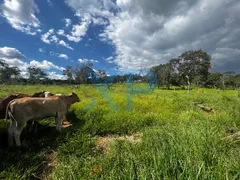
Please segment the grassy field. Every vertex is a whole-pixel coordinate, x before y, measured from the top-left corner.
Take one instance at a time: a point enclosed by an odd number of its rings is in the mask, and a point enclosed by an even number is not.
[[[182,90],[162,90],[156,89],[152,92],[143,93],[139,91],[144,88],[145,84],[138,84],[134,86],[134,94],[122,84],[117,86],[110,91],[103,87],[83,86],[76,88],[69,86],[0,86],[0,98],[12,92],[30,93],[47,90],[53,93],[63,93],[67,94],[73,91],[79,95],[81,102],[75,104],[70,108],[67,118],[73,125],[59,133],[55,130],[53,118],[41,121],[37,134],[29,133],[24,130],[21,139],[23,146],[19,148],[0,148],[0,178],[13,179],[127,179],[212,179],[220,180],[225,179],[240,179],[240,142],[221,140],[236,130],[240,129],[240,100],[237,96],[237,91],[230,90],[200,89],[200,91],[192,90],[190,94]],[[205,106],[213,107],[213,111],[208,113],[193,104],[196,102],[204,102]],[[4,134],[5,121],[0,120],[1,138],[5,143],[6,134]]]

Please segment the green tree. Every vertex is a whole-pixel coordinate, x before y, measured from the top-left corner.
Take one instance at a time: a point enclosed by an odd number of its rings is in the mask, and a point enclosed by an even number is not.
[[[195,81],[197,81],[198,85],[200,81],[207,81],[208,71],[211,67],[211,56],[201,50],[197,50],[199,51],[189,51],[182,54],[178,59],[179,59],[179,63],[178,70],[180,75],[186,80],[188,87],[188,93],[190,93],[191,84],[195,78]],[[197,80],[196,78],[197,76]]]
[[[235,75],[234,79],[235,87],[238,88],[240,87],[240,74],[236,74],[238,75]]]
[[[13,67],[5,66],[5,67],[0,69],[0,78],[3,83],[9,83],[13,81],[18,79],[20,76],[20,71],[18,67]]]
[[[0,68],[3,68],[8,66],[8,64],[6,64],[5,60],[1,59],[0,60]]]
[[[218,72],[211,72],[213,73],[209,73],[206,83],[206,86],[214,88],[220,88],[221,86],[221,81],[222,73]]]
[[[44,79],[47,78],[47,74],[41,69],[36,67],[28,67],[27,70],[29,75],[29,79],[30,83],[39,83],[41,79],[42,80]]]
[[[178,63],[179,62],[178,59],[172,59],[166,64],[161,64],[157,66],[153,67],[152,67],[151,71],[154,73],[158,80],[158,87],[162,86],[160,85],[166,86],[166,89],[169,89],[170,87],[171,82],[173,79],[171,78],[175,77],[177,71]]]
[[[226,89],[227,86],[233,88],[234,86],[234,78],[235,72],[230,71],[228,72],[224,72],[221,77],[220,79],[222,83],[222,88],[225,89]]]
[[[87,84],[91,78],[95,78],[95,74],[92,68],[93,64],[89,63],[88,64],[84,64],[80,66],[75,67],[73,70],[73,77],[76,82],[76,83],[81,84]]]
[[[158,82],[158,87],[160,87],[160,85],[166,86],[166,89],[169,89],[170,88],[170,84],[171,76],[173,72],[173,71],[172,67],[170,63],[166,63],[168,64],[161,64],[158,66],[152,68],[153,73],[154,71],[155,76],[157,76]]]
[[[65,70],[63,70],[63,75],[67,76],[68,83],[71,84],[73,80],[73,75],[74,71],[72,67],[73,66],[66,66]]]

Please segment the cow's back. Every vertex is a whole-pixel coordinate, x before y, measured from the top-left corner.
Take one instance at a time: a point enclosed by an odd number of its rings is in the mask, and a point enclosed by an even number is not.
[[[54,98],[23,98],[14,100],[10,105],[10,110],[13,116],[19,119],[23,119],[25,122],[29,120],[37,120],[42,119],[48,117],[56,117],[58,111],[59,112],[65,111],[66,107],[64,103],[60,98],[56,97]]]

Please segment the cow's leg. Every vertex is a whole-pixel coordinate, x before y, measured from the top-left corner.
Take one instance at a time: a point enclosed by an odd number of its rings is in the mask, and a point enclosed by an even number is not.
[[[38,126],[38,121],[34,121],[33,130],[34,128],[34,132],[36,135]]]
[[[16,144],[16,146],[21,146],[20,137],[22,131],[24,127],[24,125],[20,124],[18,124],[14,135]]]
[[[32,131],[33,127],[32,123],[33,125],[33,121],[31,120],[30,119],[27,123],[27,131],[30,132]]]
[[[64,116],[64,115],[61,114],[63,113],[57,113],[57,117],[55,118],[56,128],[58,131],[61,131],[62,124],[62,120]]]
[[[15,120],[12,120],[10,127],[8,129],[8,144],[9,146],[13,146],[13,137],[15,133],[17,124]]]

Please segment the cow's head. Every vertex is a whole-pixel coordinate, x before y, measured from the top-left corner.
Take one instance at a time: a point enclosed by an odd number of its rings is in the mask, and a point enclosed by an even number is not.
[[[68,95],[71,99],[72,103],[72,104],[76,102],[80,102],[80,98],[78,97],[76,93],[73,92]]]

